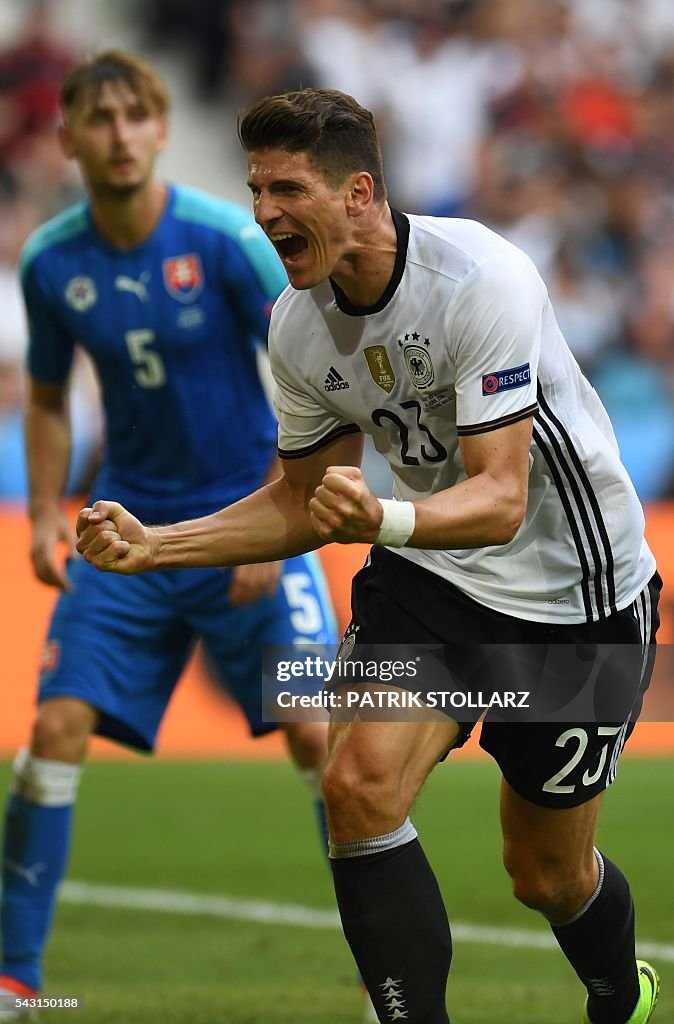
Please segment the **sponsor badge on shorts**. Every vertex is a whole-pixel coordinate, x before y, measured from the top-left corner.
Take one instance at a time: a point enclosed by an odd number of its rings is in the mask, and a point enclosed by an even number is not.
[[[40,658],[39,669],[40,673],[53,673],[58,666],[60,655],[60,643],[56,640],[50,640],[45,643]]]
[[[197,253],[190,253],[163,260],[163,275],[166,288],[169,294],[178,301],[185,303],[194,301],[202,292],[204,283],[204,275],[200,257]]]

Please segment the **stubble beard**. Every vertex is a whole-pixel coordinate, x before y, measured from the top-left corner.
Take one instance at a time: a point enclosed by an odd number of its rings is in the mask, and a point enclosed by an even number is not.
[[[92,183],[91,192],[100,200],[115,203],[125,203],[144,190],[153,175],[150,169],[137,180],[127,183],[123,182],[118,183],[102,180]]]
[[[98,196],[102,199],[115,202],[124,202],[132,198],[143,189],[146,183],[146,179],[138,182],[117,185],[108,183],[100,184],[96,190]]]

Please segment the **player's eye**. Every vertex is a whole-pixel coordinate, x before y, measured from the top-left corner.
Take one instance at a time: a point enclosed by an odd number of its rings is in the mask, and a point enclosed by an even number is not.
[[[128,113],[129,120],[140,122],[147,119],[150,116],[147,108],[141,105],[137,105],[130,109]]]

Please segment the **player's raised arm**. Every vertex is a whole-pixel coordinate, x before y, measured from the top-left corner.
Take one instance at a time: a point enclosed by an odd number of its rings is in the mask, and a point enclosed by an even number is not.
[[[532,416],[492,432],[459,438],[461,454],[468,478],[447,490],[441,491],[417,503],[415,528],[409,546],[428,549],[478,548],[508,543],[519,529],[527,509],[529,461],[532,429]]]
[[[70,463],[71,440],[67,385],[60,383],[50,384],[31,379],[25,419],[26,447],[29,479],[30,511],[32,525],[31,558],[35,575],[45,584],[68,590],[69,585],[65,572],[57,560],[57,545],[62,542],[72,548],[72,528],[61,505]]]
[[[314,528],[323,541],[343,543],[362,542],[438,550],[492,546],[508,543],[518,530],[527,508],[529,453],[533,418],[527,417],[517,423],[483,435],[461,438],[460,448],[468,479],[419,501],[379,501],[369,489],[360,471],[347,467],[330,466],[309,505]]]
[[[80,512],[77,523],[78,551],[92,564],[101,570],[128,575],[158,569],[232,565],[271,561],[288,557],[320,547],[324,542],[312,525],[309,503],[323,479],[327,467],[336,464],[346,467],[359,466],[362,455],[362,434],[351,434],[306,457],[283,461],[284,473],[282,477],[223,510],[202,518],[169,526],[145,527],[116,502],[100,501]]]

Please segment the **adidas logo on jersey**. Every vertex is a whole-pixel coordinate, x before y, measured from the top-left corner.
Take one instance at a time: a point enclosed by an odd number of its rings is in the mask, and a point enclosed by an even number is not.
[[[325,379],[324,388],[326,392],[333,392],[338,390],[347,389],[350,387],[349,383],[343,378],[335,368],[331,366],[329,371]]]

